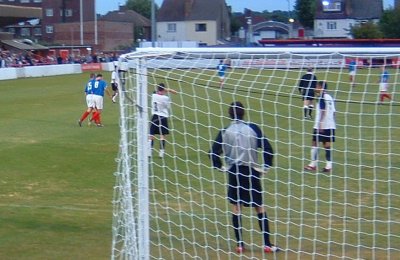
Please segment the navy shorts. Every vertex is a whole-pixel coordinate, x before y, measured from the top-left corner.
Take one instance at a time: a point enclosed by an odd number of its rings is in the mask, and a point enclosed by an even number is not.
[[[314,100],[315,94],[313,90],[310,90],[306,89],[308,90],[303,90],[302,95],[303,100]]]
[[[323,131],[321,132],[314,128],[313,133],[312,141],[319,142],[335,142],[335,129],[323,129]]]
[[[155,134],[161,135],[165,135],[169,134],[168,119],[167,117],[163,117],[158,115],[153,115],[150,124],[150,135],[157,135]]]
[[[235,165],[229,169],[228,173],[229,177],[228,192],[228,199],[230,203],[235,205],[239,204],[248,207],[261,207],[263,203],[262,194],[262,188],[260,178],[260,173],[252,168],[245,166],[237,166]]]
[[[117,91],[118,89],[118,84],[116,83],[111,83],[111,86],[113,91]]]

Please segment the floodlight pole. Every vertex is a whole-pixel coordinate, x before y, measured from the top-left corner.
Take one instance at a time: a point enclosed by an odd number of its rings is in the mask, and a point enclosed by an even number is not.
[[[156,39],[156,24],[155,7],[155,1],[153,0],[151,0],[151,37],[152,47],[155,47]]]
[[[83,37],[83,5],[82,0],[80,0],[80,43],[82,46],[84,42]]]

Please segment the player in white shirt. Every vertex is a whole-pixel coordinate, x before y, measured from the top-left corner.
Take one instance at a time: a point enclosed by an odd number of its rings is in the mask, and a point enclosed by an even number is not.
[[[118,91],[117,74],[117,66],[114,66],[114,70],[112,71],[111,78],[111,85],[113,93],[112,96],[112,102],[114,103],[117,101],[115,100],[118,95]]]
[[[150,124],[149,147],[150,151],[149,152],[149,156],[151,156],[154,143],[155,135],[160,135],[160,145],[159,156],[162,158],[165,152],[165,143],[166,135],[169,135],[168,119],[170,115],[170,110],[171,102],[170,97],[166,94],[169,92],[176,94],[176,91],[165,87],[164,83],[160,83],[157,87],[157,91],[154,92],[151,97],[151,108],[152,116]]]
[[[319,98],[318,105],[317,105],[315,121],[313,129],[312,145],[311,154],[311,162],[305,168],[305,170],[310,171],[316,171],[317,166],[318,152],[318,143],[322,141],[325,151],[326,165],[321,172],[331,172],[332,166],[331,143],[335,141],[335,131],[336,127],[335,116],[336,111],[334,101],[334,99],[328,94],[325,91],[327,87],[327,83],[323,81],[318,81],[316,88],[316,93]]]

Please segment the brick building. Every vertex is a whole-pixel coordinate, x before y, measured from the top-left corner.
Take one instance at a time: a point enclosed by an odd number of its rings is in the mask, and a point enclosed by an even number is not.
[[[80,22],[68,23],[59,23],[55,25],[54,43],[73,46],[84,45],[92,46],[93,52],[118,50],[123,46],[131,45],[134,41],[134,25],[129,22],[116,22],[99,20],[97,23],[97,33],[95,30],[96,27],[94,21],[88,21],[83,23],[83,38],[82,40],[80,30],[81,26]]]
[[[4,28],[7,31],[13,33],[16,38],[29,38],[33,40],[40,40],[46,42],[53,42],[55,33],[55,24],[62,23],[80,22],[81,18],[81,14],[80,10],[82,9],[82,21],[93,21],[95,16],[95,0],[21,0],[17,1],[13,0],[0,0],[0,5],[8,5],[26,7],[36,7],[41,8],[43,14],[39,24],[33,24],[29,23],[10,25]],[[82,2],[82,8],[80,7]]]

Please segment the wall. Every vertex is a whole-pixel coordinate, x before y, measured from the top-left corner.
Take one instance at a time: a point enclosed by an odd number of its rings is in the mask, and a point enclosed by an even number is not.
[[[63,65],[56,65],[34,66],[30,66],[18,68],[0,68],[0,80],[8,80],[20,78],[31,77],[39,77],[50,76],[70,74],[75,74],[82,73],[81,64],[67,64]]]
[[[81,64],[65,64],[61,65],[54,65],[34,66],[30,66],[19,68],[0,68],[0,80],[10,80],[19,78],[32,77],[40,77],[61,75],[72,74],[79,74],[83,72]],[[113,61],[108,63],[101,63],[101,71],[110,71],[114,70],[114,65]]]

